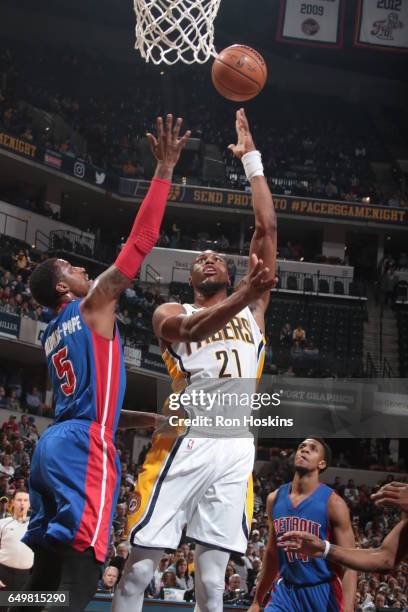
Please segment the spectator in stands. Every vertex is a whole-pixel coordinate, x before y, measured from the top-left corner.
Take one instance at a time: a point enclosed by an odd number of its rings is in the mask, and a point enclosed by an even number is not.
[[[116,507],[116,512],[115,517],[113,521],[113,527],[116,533],[123,534],[125,529],[126,521],[126,505],[120,502]]]
[[[25,250],[20,250],[16,255],[12,257],[13,263],[14,272],[19,275],[26,280],[28,275],[30,271],[30,260],[28,256],[24,251]]]
[[[20,540],[27,531],[28,523],[28,512],[30,505],[28,492],[25,490],[16,490],[13,496],[12,509],[12,517],[4,518],[0,520],[0,590],[16,591],[20,590],[24,585],[28,578],[29,572],[33,564],[33,551]],[[6,612],[9,606],[1,606],[0,612]]]
[[[129,548],[127,543],[126,542],[122,542],[117,546],[116,551],[116,556],[122,557],[125,561],[129,555]]]
[[[176,583],[177,587],[184,590],[188,590],[194,588],[194,583],[193,578],[189,575],[188,570],[187,561],[184,557],[183,559],[179,559],[176,563],[176,572],[175,570],[176,578]]]
[[[177,585],[176,579],[176,575],[174,571],[167,570],[163,573],[162,582],[163,586],[161,587],[158,598],[163,599],[174,599],[169,592],[167,593],[165,598],[165,589],[180,589]]]
[[[137,168],[135,164],[133,163],[131,159],[128,159],[124,164],[122,168],[122,173],[124,177],[133,179],[136,178]]]
[[[129,311],[125,308],[122,313],[120,311],[117,315],[117,319],[119,324],[119,328],[122,335],[127,336],[130,334],[131,330],[131,325],[132,321],[129,315]]]
[[[240,597],[242,593],[242,588],[241,577],[237,574],[233,574],[229,579],[227,591],[224,594],[224,603],[230,602]]]
[[[240,575],[241,580],[242,590],[247,593],[247,589],[248,573],[252,569],[253,565],[246,557],[237,553],[231,553],[230,560],[234,563],[235,573]]]
[[[4,386],[0,386],[0,408],[7,408],[7,401],[6,392]]]
[[[18,431],[18,426],[16,422],[16,416],[14,415],[10,415],[8,421],[5,421],[2,426],[2,431],[6,433],[10,432],[13,433],[17,433]]]
[[[164,554],[161,558],[153,576],[153,591],[155,596],[159,594],[160,590],[163,585],[163,576],[168,567],[169,563],[169,559],[168,555]]]
[[[43,402],[42,396],[38,388],[35,385],[26,395],[26,399],[25,404],[26,402],[27,409],[30,413],[38,415],[42,415],[46,409],[46,408]]]
[[[231,257],[227,260],[228,274],[230,280],[231,286],[232,287],[236,286],[235,285],[236,273],[237,269],[234,261]]]
[[[253,562],[254,558],[256,558],[256,552],[253,543],[249,541],[247,545],[246,554],[245,552],[244,559],[246,559],[251,565]]]
[[[280,343],[285,346],[289,346],[292,344],[293,334],[292,328],[289,322],[286,322],[282,328],[280,332]]]
[[[353,479],[349,479],[349,480],[344,490],[343,495],[345,500],[352,510],[356,508],[359,502],[359,491],[355,484]]]
[[[28,436],[30,432],[30,425],[29,418],[27,414],[22,414],[20,418],[20,422],[18,424],[17,428],[19,432],[22,437],[28,437]]]
[[[4,454],[1,460],[0,465],[0,474],[4,474],[10,477],[14,476],[15,470],[15,469],[12,462],[12,457],[8,454]]]
[[[110,593],[113,593],[119,579],[119,570],[117,567],[109,565],[104,571],[103,575],[97,586],[97,590]]]
[[[188,573],[193,576],[195,572],[195,554],[194,550],[189,550],[187,554]]]
[[[10,494],[9,481],[9,476],[5,474],[0,474],[0,497],[5,498],[8,500]]]
[[[6,496],[1,496],[0,499],[0,520],[10,516],[8,509],[9,507],[9,498]],[[0,546],[1,544],[1,539],[0,541]]]
[[[337,476],[334,481],[330,486],[333,490],[335,490],[339,495],[342,487],[341,482],[341,478]]]
[[[18,466],[19,466],[25,462],[29,461],[29,457],[28,453],[24,450],[24,442],[20,439],[19,439],[15,441],[14,447],[14,451],[12,457],[13,464],[17,467]]]
[[[7,407],[9,410],[20,411],[21,411],[21,406],[20,401],[17,396],[17,393],[15,389],[11,389],[10,392],[9,396],[7,399]]]
[[[163,231],[162,231],[158,240],[157,245],[158,247],[167,248],[169,247],[170,243],[170,239],[167,234]]]
[[[294,342],[298,342],[303,346],[304,343],[306,339],[306,333],[301,324],[302,323],[298,323],[295,329],[294,329],[292,337]]]

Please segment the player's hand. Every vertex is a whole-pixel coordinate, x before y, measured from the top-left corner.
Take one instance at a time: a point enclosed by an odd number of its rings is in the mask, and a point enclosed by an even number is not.
[[[167,168],[173,169],[179,159],[181,152],[191,135],[191,131],[188,129],[182,137],[179,136],[183,119],[179,118],[174,122],[172,114],[168,114],[164,121],[162,117],[157,117],[156,124],[157,136],[147,132],[147,136],[151,150],[159,165],[163,166]]]
[[[408,484],[399,482],[393,482],[383,486],[375,493],[371,495],[371,498],[374,502],[376,506],[385,507],[389,506],[398,508],[404,512],[408,512]]]
[[[277,547],[282,548],[287,552],[298,552],[312,557],[319,556],[324,553],[325,547],[325,542],[318,537],[306,532],[296,531],[288,531],[277,539]]]
[[[0,588],[4,588],[7,586],[3,583],[4,582],[0,580]]]
[[[270,278],[270,272],[269,268],[264,266],[262,259],[258,259],[254,253],[251,257],[250,266],[250,271],[240,282],[236,291],[242,293],[247,304],[249,304],[261,297],[266,291],[270,291],[276,284],[277,280],[276,278]]]
[[[229,144],[228,149],[239,159],[241,159],[243,155],[256,149],[246,116],[243,107],[237,111],[235,124],[237,135],[237,144]]]
[[[261,611],[261,607],[257,602],[253,602],[249,608],[248,608],[247,612],[259,612]]]

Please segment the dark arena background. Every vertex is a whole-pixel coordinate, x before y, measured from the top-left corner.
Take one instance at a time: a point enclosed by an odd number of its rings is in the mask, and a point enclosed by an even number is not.
[[[357,548],[376,548],[401,518],[399,510],[375,507],[369,495],[387,482],[408,480],[408,0],[285,0],[222,0],[215,22],[215,44],[217,51],[235,43],[250,45],[262,54],[269,68],[265,90],[244,105],[272,194],[278,220],[277,286],[273,289],[266,317],[265,380],[283,392],[279,417],[295,410],[300,425],[293,434],[264,427],[257,432],[254,477],[254,514],[246,556],[232,555],[226,573],[225,606],[243,610],[252,603],[267,536],[266,496],[293,477],[293,455],[302,438],[322,433],[333,451],[333,463],[322,477],[348,504]],[[176,170],[159,240],[144,262],[136,281],[122,295],[117,312],[127,371],[125,409],[158,412],[168,377],[152,327],[152,313],[162,302],[193,302],[188,271],[197,252],[209,249],[225,254],[233,287],[244,277],[254,221],[250,188],[241,164],[226,148],[235,141],[235,112],[240,106],[221,97],[211,85],[211,60],[201,65],[146,63],[134,48],[135,16],[131,2],[120,0],[0,0],[0,512],[7,518],[14,490],[29,485],[30,459],[39,437],[53,419],[53,396],[40,340],[53,313],[34,302],[27,283],[35,266],[49,256],[67,259],[94,278],[113,263],[131,228],[136,211],[146,192],[155,167],[145,133],[154,131],[156,116],[172,112],[193,132]],[[116,433],[123,471],[104,577],[87,611],[107,611],[128,552],[124,527],[133,488],[151,440],[151,430]],[[168,551],[145,594],[145,610],[177,610],[194,607],[194,544],[183,537],[177,552]],[[355,611],[408,610],[408,564],[403,562],[386,573],[359,573]],[[162,572],[184,557],[191,577],[180,596],[162,584]],[[318,430],[322,413],[330,426]],[[327,6],[331,5],[330,22],[324,22]],[[298,328],[303,330],[302,341],[295,340]],[[301,10],[302,28],[295,27]],[[228,577],[238,574],[233,586]]]

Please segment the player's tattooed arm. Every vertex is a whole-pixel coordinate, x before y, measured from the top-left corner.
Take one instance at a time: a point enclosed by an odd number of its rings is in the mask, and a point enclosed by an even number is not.
[[[97,278],[87,295],[81,302],[81,311],[87,325],[106,338],[111,339],[113,335],[115,320],[115,309],[117,301],[124,290],[130,286],[131,282],[128,277],[121,273],[113,264]]]
[[[355,547],[355,540],[350,518],[350,513],[347,505],[343,499],[336,494],[332,494],[328,503],[328,514],[333,536],[333,542],[341,547],[351,548]],[[357,573],[353,570],[349,568],[345,572],[342,581],[342,586],[344,597],[344,612],[354,612],[355,600],[355,594],[357,586]]]
[[[113,309],[116,303],[123,291],[131,286],[132,281],[119,270],[115,265],[111,265],[108,269],[103,272],[95,281],[89,292],[82,302],[82,308],[85,310],[97,310],[104,309],[110,305]]]
[[[219,303],[187,316],[184,309],[180,304],[163,304],[156,309],[153,315],[153,328],[157,338],[170,342],[197,342],[207,338],[221,329],[236,315],[243,309],[272,287],[273,282],[268,277],[268,268],[264,266],[263,262],[253,257],[251,270],[242,280],[237,291]]]
[[[277,576],[279,571],[278,558],[278,552],[276,544],[277,540],[272,517],[273,506],[277,495],[277,490],[268,495],[266,507],[266,512],[268,516],[269,531],[268,540],[265,549],[264,556],[262,562],[262,568],[256,583],[256,590],[254,600],[248,611],[249,612],[260,612],[267,594],[271,590],[273,583]]]
[[[276,273],[277,237],[277,220],[272,197],[268,184],[264,176],[260,175],[250,179],[252,194],[252,201],[255,217],[255,228],[250,247],[250,255],[255,254],[260,258],[269,269],[270,278],[274,278]],[[236,120],[237,144],[228,146],[234,155],[240,159],[246,154],[256,149],[244,110],[237,110]],[[263,318],[269,302],[270,293],[269,291],[253,303],[252,310],[259,326],[263,328]]]

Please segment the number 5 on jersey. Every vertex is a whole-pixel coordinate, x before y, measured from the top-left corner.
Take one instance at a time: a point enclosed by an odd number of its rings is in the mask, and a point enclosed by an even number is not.
[[[73,368],[72,362],[68,358],[68,347],[65,346],[52,356],[52,361],[56,371],[57,375],[60,380],[65,379],[65,380],[61,385],[61,390],[67,397],[74,393],[76,386],[76,377]]]

